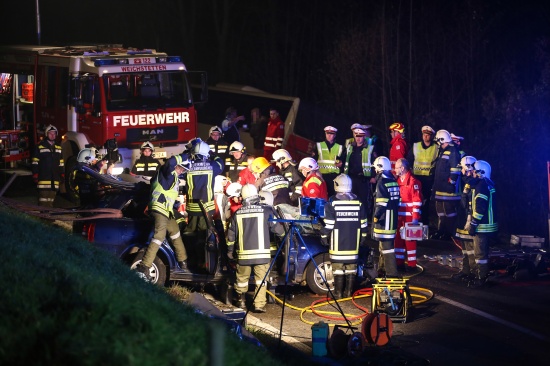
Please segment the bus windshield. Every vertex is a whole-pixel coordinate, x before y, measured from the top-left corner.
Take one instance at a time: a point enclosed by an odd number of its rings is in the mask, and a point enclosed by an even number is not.
[[[153,73],[111,74],[103,75],[103,83],[105,91],[106,101],[106,108],[110,111],[118,111],[131,109],[144,110],[155,110],[160,109],[188,107],[192,105],[192,96],[185,73],[181,72],[157,72]]]

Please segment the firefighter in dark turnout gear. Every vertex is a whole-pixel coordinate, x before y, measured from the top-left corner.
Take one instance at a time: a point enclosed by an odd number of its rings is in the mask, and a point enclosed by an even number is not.
[[[180,176],[184,171],[188,162],[188,154],[172,156],[161,168],[151,182],[151,197],[149,205],[149,211],[155,220],[154,233],[153,237],[146,250],[142,260],[138,265],[137,271],[143,275],[144,279],[150,281],[152,278],[150,274],[153,262],[159,249],[166,237],[167,231],[172,243],[178,263],[182,271],[187,271],[187,253],[180,234],[180,230],[175,218],[174,206],[177,206],[177,199],[179,192]]]
[[[396,234],[398,219],[398,213],[400,201],[400,194],[399,187],[391,171],[392,167],[389,159],[383,156],[376,158],[373,164],[377,174],[377,180],[375,196],[373,219],[373,239],[378,240],[380,253],[379,262],[379,272],[385,272],[385,276],[394,277],[398,276],[393,242]]]
[[[271,260],[270,239],[269,235],[270,231],[280,236],[284,234],[284,230],[281,224],[269,221],[269,217],[275,217],[274,209],[270,206],[260,204],[260,197],[255,186],[247,183],[242,189],[243,206],[234,214],[230,221],[227,235],[228,255],[230,260],[237,258],[237,268],[235,290],[238,296],[234,305],[245,309],[245,295],[248,290],[249,281],[252,270],[254,271],[255,289],[255,297],[252,312],[265,313],[266,297],[266,283],[261,284],[266,275]]]
[[[489,272],[488,256],[489,252],[489,241],[491,237],[495,236],[498,231],[498,225],[496,217],[495,200],[496,191],[495,186],[491,178],[491,166],[486,161],[478,160],[474,163],[475,177],[479,179],[472,188],[472,199],[471,203],[472,211],[472,218],[469,228],[469,234],[474,236],[474,254],[477,267],[477,272],[476,277],[468,283],[468,287],[476,288],[485,285]]]
[[[79,199],[79,203],[80,207],[88,208],[97,207],[99,200],[104,196],[106,187],[102,185],[95,179],[81,170],[75,168],[69,178],[70,186],[72,190]],[[100,173],[104,166],[106,166],[108,162],[105,160],[99,159],[98,153],[96,148],[90,147],[81,150],[77,156],[77,160],[79,164],[88,166],[97,173]]]
[[[139,175],[149,177],[153,177],[156,173],[160,165],[159,160],[153,157],[154,150],[154,146],[151,142],[147,141],[141,145],[141,156],[135,162],[132,168],[131,173],[133,175]]]
[[[205,141],[209,146],[210,150],[212,151],[214,155],[220,157],[222,160],[222,162],[226,160],[228,151],[229,144],[223,137],[223,133],[221,128],[217,126],[212,126],[209,131],[209,138]]]
[[[235,141],[230,145],[228,154],[230,155],[225,161],[225,171],[226,175],[230,180],[232,182],[238,182],[240,173],[248,167],[248,157],[245,146],[239,141]]]
[[[33,181],[37,184],[38,192],[38,205],[52,207],[57,193],[64,181],[64,163],[61,146],[56,143],[58,132],[57,128],[52,125],[48,125],[45,130],[45,137],[36,147],[32,160],[32,165]]]
[[[436,140],[440,148],[438,157],[435,165],[434,186],[433,184],[432,194],[435,198],[436,210],[438,217],[438,225],[437,232],[431,237],[435,239],[449,239],[455,234],[456,226],[457,207],[461,197],[460,188],[460,178],[461,172],[459,151],[453,143],[449,132],[445,130],[439,130],[436,134]]]
[[[352,181],[347,175],[341,174],[334,181],[336,195],[330,197],[329,201],[325,206],[324,228],[321,229],[321,237],[324,244],[328,245],[328,239],[330,235],[330,247],[329,252],[334,278],[334,298],[351,297],[357,271],[357,264],[359,257],[359,245],[365,245],[367,237],[367,219],[364,206],[351,191],[352,187]]]
[[[469,281],[475,278],[474,273],[477,273],[477,267],[475,263],[473,236],[469,234],[469,229],[472,218],[471,202],[472,186],[476,186],[478,179],[474,177],[474,164],[476,160],[473,156],[464,156],[461,160],[462,177],[463,189],[460,203],[457,210],[457,227],[455,236],[461,246],[463,255],[463,263],[461,271],[452,275],[451,279],[456,282],[461,281]]]
[[[257,178],[255,185],[258,190],[265,190],[271,192],[274,200],[273,205],[275,206],[281,204],[291,204],[290,197],[291,192],[289,187],[290,185],[289,181],[279,174],[276,174],[273,166],[263,157],[255,158],[251,165],[251,169],[253,173]]]
[[[297,167],[297,163],[293,159],[287,150],[283,149],[277,149],[272,155],[274,161],[279,169],[279,174],[281,175],[289,181],[290,196],[290,200],[292,205],[297,206],[300,198],[302,195],[303,182],[305,178],[301,173]]]
[[[190,161],[184,176],[186,183],[187,194],[188,198],[187,205],[187,210],[189,222],[185,230],[187,232],[193,232],[199,230],[207,230],[207,226],[198,201],[202,201],[204,208],[211,218],[215,210],[214,195],[214,190],[215,176],[220,175],[224,169],[224,164],[221,158],[213,153],[205,142],[201,141],[197,141],[191,150]]]

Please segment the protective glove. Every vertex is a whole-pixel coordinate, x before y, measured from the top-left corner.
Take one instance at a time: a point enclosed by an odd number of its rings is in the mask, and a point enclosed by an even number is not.
[[[468,234],[472,236],[474,236],[476,233],[478,225],[477,221],[473,220],[472,220],[470,224],[470,226],[468,230]]]
[[[215,152],[211,150],[209,152],[209,158],[210,160],[214,160],[216,157],[217,156]]]
[[[321,236],[321,244],[324,246],[329,246],[328,240],[327,236]]]
[[[38,184],[38,173],[35,174],[34,173],[32,177],[35,184]]]
[[[367,243],[367,237],[365,236],[363,237],[361,237],[360,242],[360,246],[365,246],[369,245]]]

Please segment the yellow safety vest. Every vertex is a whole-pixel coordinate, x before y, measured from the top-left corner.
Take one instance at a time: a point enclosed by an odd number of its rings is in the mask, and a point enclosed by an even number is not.
[[[433,161],[436,159],[437,153],[437,148],[436,144],[433,144],[425,150],[422,146],[423,142],[421,141],[413,144],[414,161],[413,170],[413,174],[417,176],[429,176]]]
[[[338,174],[340,170],[335,164],[336,160],[342,153],[342,145],[335,143],[331,149],[329,150],[327,143],[324,141],[317,143],[318,158],[317,162],[319,166],[319,173],[324,174],[334,173]]]

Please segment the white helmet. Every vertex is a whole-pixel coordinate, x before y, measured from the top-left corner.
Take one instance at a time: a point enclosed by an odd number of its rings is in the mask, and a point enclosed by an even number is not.
[[[307,172],[308,173],[311,171],[318,170],[319,168],[318,164],[316,160],[310,157],[306,158],[302,159],[299,164],[298,170]]]
[[[209,134],[210,136],[213,132],[217,132],[220,133],[221,136],[223,133],[222,129],[221,128],[217,126],[214,126],[209,129]]]
[[[140,148],[142,150],[146,149],[150,149],[153,153],[155,149],[153,144],[149,141],[147,141],[143,143]]]
[[[241,195],[243,199],[254,198],[252,197],[258,196],[258,191],[256,187],[252,184],[249,183],[242,186]]]
[[[352,181],[350,177],[348,175],[344,174],[339,174],[334,180],[334,188],[336,192],[341,193],[347,193],[351,192],[352,188]]]
[[[197,156],[197,155],[205,158],[209,156],[210,149],[209,145],[205,142],[203,141],[199,141],[193,148],[193,155]]]
[[[273,159],[275,160],[276,164],[279,168],[281,168],[283,163],[287,162],[292,161],[292,158],[287,150],[283,149],[279,149],[275,151],[274,151],[272,155]]]
[[[264,190],[260,190],[258,193],[258,194],[260,197],[260,203],[263,204],[271,206],[273,206],[274,198],[272,192]]]
[[[381,156],[376,158],[373,164],[373,165],[377,174],[383,171],[390,171],[391,169],[391,164],[390,160],[386,157],[385,156]]]
[[[474,163],[476,162],[476,158],[475,158],[471,156],[465,156],[461,159],[460,164],[461,168],[465,170],[466,171],[470,171],[474,170]]]
[[[98,159],[97,149],[93,147],[89,148],[86,148],[81,150],[78,155],[77,157],[77,161],[81,163],[84,163],[90,165],[95,161]]]
[[[54,126],[50,124],[51,125],[48,125],[45,129],[45,135],[46,135],[51,131],[55,131],[57,135],[58,133],[58,129]]]
[[[240,197],[242,192],[243,187],[240,183],[234,182],[229,184],[226,190],[226,194],[230,197]]]
[[[485,161],[481,160],[477,160],[474,164],[475,173],[481,177],[491,179],[491,167],[489,163]]]
[[[215,177],[214,184],[214,192],[217,193],[223,193],[225,188],[229,181],[228,178],[222,175],[218,175]]]
[[[240,142],[239,141],[235,141],[230,145],[229,150],[229,154],[231,154],[235,152],[240,152],[244,153],[246,149],[244,145]]]
[[[452,141],[452,139],[450,133],[446,130],[438,130],[436,134],[435,141],[439,144],[447,143],[451,143]]]

